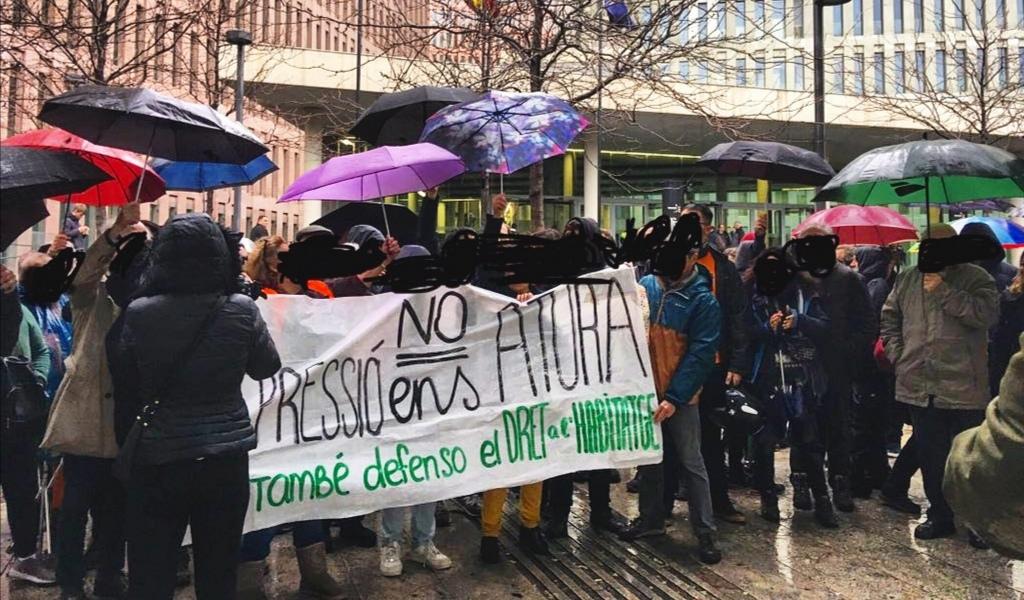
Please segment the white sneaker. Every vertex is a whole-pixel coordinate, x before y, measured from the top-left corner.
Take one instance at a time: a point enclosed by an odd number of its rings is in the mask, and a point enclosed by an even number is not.
[[[428,542],[418,547],[413,549],[410,556],[413,560],[428,567],[432,570],[436,571],[448,569],[452,566],[452,560],[437,549],[433,542]]]
[[[53,568],[47,565],[43,559],[36,554],[27,557],[14,559],[8,571],[8,577],[25,581],[38,585],[50,585],[56,583],[56,579]]]
[[[380,568],[381,574],[387,577],[396,577],[402,575],[403,567],[401,557],[401,548],[398,542],[393,542],[381,546],[380,551]]]

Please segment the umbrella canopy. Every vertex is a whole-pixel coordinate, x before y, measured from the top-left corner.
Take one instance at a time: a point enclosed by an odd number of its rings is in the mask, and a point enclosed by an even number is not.
[[[470,102],[480,95],[466,88],[453,88],[430,86],[421,86],[407,90],[382,95],[364,111],[349,132],[373,145],[403,145],[416,142],[420,137],[427,119],[437,111],[452,104]]]
[[[77,193],[110,179],[110,175],[76,154],[33,148],[9,147],[0,152],[0,192],[5,203],[16,200],[29,200]]]
[[[417,215],[407,208],[396,204],[383,204],[383,209],[371,203],[353,202],[345,205],[325,215],[313,222],[314,225],[319,225],[329,228],[339,237],[354,225],[370,225],[383,232],[390,230],[390,235],[396,239],[402,246],[418,243],[418,220]]]
[[[432,188],[464,172],[465,167],[461,159],[447,151],[427,142],[405,146],[387,146],[360,153],[336,157],[302,175],[292,183],[278,202],[301,200],[337,200],[358,201],[374,199]]]
[[[42,198],[34,198],[10,200],[5,195],[0,200],[0,252],[6,251],[7,247],[24,232],[49,215],[45,202]]]
[[[929,203],[950,204],[985,199],[1024,197],[1024,161],[1001,149],[960,140],[935,140],[911,142],[872,150],[853,160],[822,188],[814,200],[870,205],[909,203]]]
[[[226,163],[169,161],[164,159],[156,159],[152,161],[153,168],[165,181],[168,189],[199,192],[252,184],[278,169],[277,165],[264,154],[243,165]]]
[[[951,221],[950,224],[959,234],[965,226],[972,223],[981,223],[986,225],[993,231],[1002,247],[1006,249],[1019,248],[1024,247],[1024,230],[1021,226],[1006,219],[992,217],[974,216]]]
[[[700,158],[697,163],[723,175],[739,175],[764,180],[813,185],[821,185],[829,181],[835,174],[833,168],[820,156],[814,152],[790,145],[776,142],[750,141],[738,141],[718,144]]]
[[[814,213],[792,230],[794,237],[809,226],[822,225],[830,227],[838,236],[841,244],[856,245],[873,245],[884,246],[918,239],[916,228],[906,217],[887,207],[847,205],[841,205]]]
[[[93,206],[114,206],[133,201],[140,177],[145,169],[139,201],[144,202],[154,201],[163,195],[166,191],[163,179],[150,169],[146,169],[141,159],[131,152],[97,145],[69,132],[53,128],[48,128],[15,135],[1,142],[3,147],[24,147],[66,152],[79,156],[109,175],[110,179],[69,196],[65,200],[70,203],[81,203]]]
[[[42,121],[78,135],[96,144],[133,151],[144,155],[180,161],[246,164],[269,150],[251,131],[206,105],[183,101],[146,89],[88,85],[81,86],[46,101],[38,115]]]
[[[475,101],[449,106],[439,111],[428,119],[420,140],[434,143],[453,152],[462,158],[468,171],[479,172],[510,173],[549,157],[563,154],[573,140],[588,124],[587,120],[563,100],[544,93],[512,93],[492,91]]]

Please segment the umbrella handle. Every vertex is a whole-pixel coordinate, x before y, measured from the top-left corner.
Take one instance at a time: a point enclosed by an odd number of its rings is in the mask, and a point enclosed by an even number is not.
[[[383,216],[386,232],[387,237],[391,237],[388,219],[386,212],[386,208],[385,204],[382,199],[381,205]]]
[[[152,147],[156,132],[156,128],[154,125],[151,135],[149,143],[138,182],[134,199],[134,203],[138,203],[141,194],[141,190],[146,174],[151,156]]]

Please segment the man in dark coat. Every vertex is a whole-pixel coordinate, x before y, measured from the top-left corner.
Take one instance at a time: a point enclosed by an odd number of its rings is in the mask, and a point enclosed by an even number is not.
[[[877,319],[873,313],[865,284],[857,273],[842,264],[837,264],[826,276],[818,281],[824,308],[829,317],[835,342],[824,348],[823,359],[829,382],[821,407],[830,417],[823,435],[826,448],[830,483],[836,508],[844,512],[852,512],[854,508],[849,479],[851,467],[850,451],[852,434],[849,415],[852,398],[852,383],[869,356],[878,332]],[[810,505],[809,489],[798,485],[799,478],[791,476],[794,482],[794,504]],[[814,226],[801,231],[799,238],[833,234],[832,230],[824,227]],[[811,275],[801,273],[805,278]]]
[[[732,432],[724,431],[709,418],[710,410],[724,403],[726,387],[740,385],[749,369],[747,324],[748,320],[749,300],[735,266],[727,257],[707,243],[713,230],[713,213],[707,205],[689,204],[683,208],[682,214],[696,214],[700,220],[704,242],[698,262],[709,273],[712,292],[721,307],[722,321],[719,346],[715,366],[704,384],[700,397],[701,433],[701,449],[708,475],[715,518],[738,524],[746,523],[745,516],[735,508],[728,495],[728,481],[724,457],[725,443]],[[666,505],[671,506],[670,494],[675,494],[675,461],[665,460],[666,468],[671,469],[666,487]],[[732,454],[742,452],[743,444],[732,444],[730,451],[730,463],[739,464],[740,457]]]
[[[88,243],[89,227],[85,225],[82,220],[86,213],[86,206],[83,204],[75,204],[67,215],[63,227],[63,233],[68,236],[75,250],[86,250]]]
[[[1005,250],[1000,257],[987,260],[975,261],[976,265],[982,267],[995,281],[998,292],[1003,292],[1010,284],[1017,274],[1017,270],[1005,261]],[[989,226],[984,223],[969,223],[961,230],[960,235],[979,235],[987,237],[993,240],[998,244],[998,238]]]

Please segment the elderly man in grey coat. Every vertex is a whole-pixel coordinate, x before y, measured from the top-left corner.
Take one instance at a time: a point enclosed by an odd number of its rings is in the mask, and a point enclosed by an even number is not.
[[[882,310],[881,333],[887,355],[896,370],[896,399],[910,406],[926,494],[930,504],[926,521],[916,528],[914,534],[919,540],[949,537],[955,534],[954,514],[943,495],[942,485],[944,469],[953,438],[961,432],[981,423],[990,400],[987,377],[987,331],[999,318],[999,297],[993,278],[980,267],[970,264],[959,264],[946,267],[937,273],[923,273],[917,268],[902,271]],[[948,224],[931,226],[929,238],[951,237],[956,234]],[[985,542],[970,530],[967,538],[973,547],[986,548]]]

